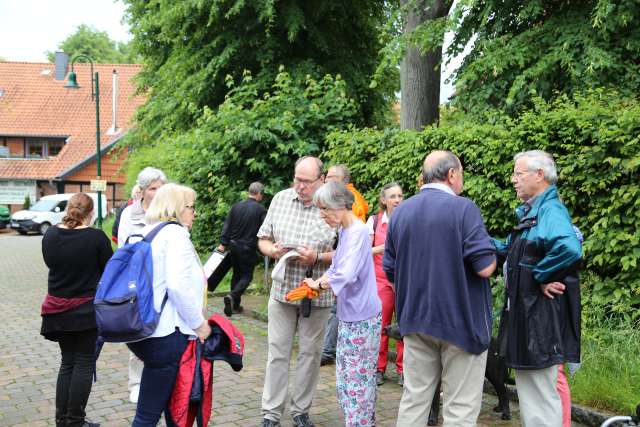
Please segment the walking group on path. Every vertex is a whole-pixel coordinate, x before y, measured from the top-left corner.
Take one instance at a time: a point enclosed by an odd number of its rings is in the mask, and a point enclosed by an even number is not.
[[[279,426],[287,401],[295,427],[314,426],[309,415],[322,364],[336,364],[336,393],[347,426],[375,426],[377,386],[384,382],[389,342],[385,329],[395,313],[402,338],[398,343],[396,364],[403,390],[397,418],[397,426],[426,425],[433,396],[442,386],[444,426],[474,426],[479,415],[487,355],[492,333],[492,303],[488,277],[502,264],[506,289],[497,342],[500,356],[514,370],[523,426],[570,426],[570,399],[563,366],[580,362],[580,296],[578,274],[581,257],[581,237],[556,191],[557,172],[551,154],[536,150],[516,154],[512,182],[521,202],[513,231],[504,243],[488,236],[479,208],[470,199],[460,196],[464,182],[461,161],[450,151],[434,151],[425,157],[420,192],[404,202],[401,186],[393,181],[381,187],[379,212],[367,218],[368,204],[351,183],[348,167],[334,164],[325,175],[322,160],[307,155],[295,163],[292,186],[275,194],[267,211],[260,203],[265,188],[259,183],[250,184],[248,199],[233,206],[223,228],[219,251],[229,250],[233,268],[231,291],[224,299],[227,317],[242,311],[241,296],[252,279],[256,249],[277,261],[268,303],[268,351],[261,406],[263,427]],[[139,197],[122,211],[116,236],[120,248],[136,235],[149,237],[153,261],[153,308],[160,314],[157,326],[148,337],[128,344],[130,401],[138,403],[132,426],[155,426],[164,412],[167,425],[187,425],[175,414],[192,409],[175,395],[194,393],[182,382],[185,356],[199,341],[205,349],[220,329],[205,314],[207,279],[189,236],[196,214],[196,193],[190,188],[169,182],[160,170],[146,167],[137,178]],[[43,239],[43,255],[49,270],[48,293],[42,306],[42,336],[59,343],[62,359],[56,390],[56,424],[60,426],[96,426],[84,417],[95,364],[94,349],[98,333],[93,301],[99,279],[113,252],[105,235],[88,227],[93,208],[92,199],[80,192],[69,201],[64,223],[49,230]],[[293,384],[288,385],[293,345],[297,333],[298,347]],[[240,350],[225,352],[223,360],[237,365]],[[294,302],[288,296],[303,287],[308,297]],[[196,423],[208,418],[207,407],[200,405]],[[226,335],[234,345],[240,333]]]

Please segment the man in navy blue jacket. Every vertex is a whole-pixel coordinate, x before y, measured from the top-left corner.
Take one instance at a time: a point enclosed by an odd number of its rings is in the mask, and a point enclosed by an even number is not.
[[[463,170],[460,161],[452,152],[435,150],[426,157],[423,167],[424,185],[419,193],[396,208],[388,229],[382,266],[390,281],[395,284],[397,317],[400,331],[404,338],[404,390],[399,409],[397,426],[424,425],[438,381],[442,379],[444,394],[444,425],[475,426],[480,410],[486,359],[492,328],[490,287],[488,281],[496,266],[495,248],[485,228],[479,209],[471,200],[459,196],[463,187]]]

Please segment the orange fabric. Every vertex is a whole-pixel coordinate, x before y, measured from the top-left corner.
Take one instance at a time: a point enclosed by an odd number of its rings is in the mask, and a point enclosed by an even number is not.
[[[364,198],[358,190],[356,190],[352,183],[347,184],[347,188],[351,191],[354,196],[354,203],[352,207],[353,213],[365,223],[368,211],[368,204]]]
[[[310,288],[306,283],[302,283],[301,285],[294,289],[288,292],[285,296],[285,301],[294,301],[301,300],[306,297],[313,299],[319,295],[318,291]]]

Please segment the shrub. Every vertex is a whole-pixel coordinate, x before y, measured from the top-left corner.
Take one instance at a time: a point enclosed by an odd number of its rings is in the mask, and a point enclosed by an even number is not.
[[[425,155],[433,149],[448,149],[460,156],[465,168],[465,195],[475,201],[482,210],[488,230],[493,236],[506,236],[516,220],[512,210],[518,205],[510,180],[513,164],[513,155],[522,150],[542,149],[554,154],[559,174],[559,193],[585,237],[584,245],[588,291],[582,303],[606,306],[608,311],[629,320],[640,317],[640,237],[640,185],[637,177],[640,164],[640,105],[637,100],[623,100],[615,93],[599,90],[569,99],[563,96],[549,103],[538,100],[533,109],[514,119],[498,115],[487,115],[481,123],[457,111],[445,112],[440,127],[430,127],[421,132],[392,129],[352,129],[331,133],[326,154],[332,161],[346,163],[351,167],[353,179],[371,202],[375,202],[378,190],[384,183],[394,180],[400,181],[408,194],[416,192],[416,179]]]
[[[327,76],[317,80],[308,75],[304,84],[298,84],[281,68],[269,93],[259,94],[250,73],[245,73],[242,84],[235,87],[231,79],[226,80],[231,89],[224,103],[215,112],[204,107],[195,127],[188,131],[170,135],[153,145],[138,149],[131,156],[128,171],[130,183],[142,167],[153,165],[164,169],[171,179],[191,186],[198,192],[197,221],[193,233],[193,240],[199,250],[210,250],[218,240],[221,227],[232,203],[239,201],[251,182],[258,180],[265,184],[265,192],[272,195],[290,185],[295,159],[305,155],[318,155],[323,151],[326,135],[330,132],[345,128],[356,114],[355,102],[346,96],[346,85],[340,77]]]

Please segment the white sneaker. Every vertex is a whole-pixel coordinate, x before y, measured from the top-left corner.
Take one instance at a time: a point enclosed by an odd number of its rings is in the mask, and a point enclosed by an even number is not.
[[[129,399],[131,403],[136,404],[137,404],[139,395],[140,387],[141,386],[137,385],[131,387]]]

